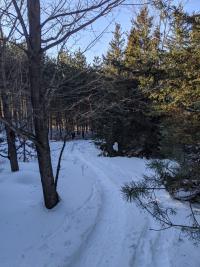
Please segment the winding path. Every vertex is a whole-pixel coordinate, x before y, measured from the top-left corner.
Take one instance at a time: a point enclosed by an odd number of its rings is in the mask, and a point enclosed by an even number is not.
[[[74,143],[71,150],[73,156],[82,162],[83,169],[86,167],[92,170],[95,174],[96,183],[100,188],[102,200],[102,203],[96,223],[92,231],[76,256],[76,259],[71,263],[70,267],[127,267],[131,266],[142,267],[150,267],[171,266],[168,260],[166,249],[161,243],[162,233],[151,233],[149,230],[151,222],[150,218],[146,216],[137,209],[134,204],[127,204],[123,199],[120,192],[120,186],[122,185],[122,181],[116,175],[120,173],[126,175],[126,170],[120,170],[117,165],[107,161],[106,158],[95,157],[88,148],[88,142],[80,142]],[[159,256],[162,254],[164,260]],[[157,244],[160,248],[158,250]]]

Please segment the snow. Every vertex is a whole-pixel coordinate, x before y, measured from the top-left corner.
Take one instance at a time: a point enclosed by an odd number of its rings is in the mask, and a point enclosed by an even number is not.
[[[20,163],[20,172],[11,174],[7,160],[0,161],[0,227],[1,231],[0,252],[0,266],[5,267],[116,267],[127,267],[131,266],[142,267],[180,267],[189,266],[200,267],[199,249],[187,240],[179,242],[179,233],[173,229],[166,231],[150,231],[149,228],[160,228],[150,216],[142,212],[132,203],[128,203],[123,200],[120,189],[125,182],[141,179],[143,173],[147,172],[144,159],[119,157],[111,158],[98,156],[100,152],[91,141],[73,141],[67,143],[63,158],[58,186],[58,190],[61,200],[58,206],[52,210],[46,210],[43,205],[42,193],[38,169],[36,162]],[[63,143],[52,142],[51,146],[54,170],[56,166],[59,150]],[[184,211],[187,207],[176,201],[172,201],[167,193],[163,193],[162,200],[167,203],[171,202]]]
[[[113,150],[117,152],[118,152],[118,143],[116,141],[113,145]]]

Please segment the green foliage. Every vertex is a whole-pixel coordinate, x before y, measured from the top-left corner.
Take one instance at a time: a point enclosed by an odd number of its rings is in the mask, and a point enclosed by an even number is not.
[[[150,17],[149,14],[147,7],[144,7],[140,12],[136,19],[132,23],[133,25],[130,33],[128,37],[128,42],[125,53],[125,58],[126,66],[131,68],[134,69],[141,69],[141,67],[148,63],[150,59],[149,57],[153,49],[154,49],[152,33],[152,28],[153,24],[152,23],[153,17]]]
[[[106,56],[104,59],[103,71],[105,84],[104,92],[105,98],[103,101],[102,109],[94,119],[94,128],[98,138],[102,138],[105,142],[102,147],[110,155],[144,156],[148,157],[157,155],[159,151],[159,115],[154,113],[151,103],[145,90],[151,87],[154,82],[154,78],[149,71],[152,67],[155,58],[158,41],[155,37],[158,32],[152,30],[152,22],[153,18],[149,16],[148,10],[145,6],[139,13],[129,36],[127,46],[124,48],[124,40],[121,31],[121,26],[116,24],[115,32]],[[119,150],[116,154],[112,147],[117,141]]]
[[[126,201],[131,202],[136,200],[140,197],[143,197],[148,195],[149,194],[149,190],[144,182],[137,183],[133,181],[131,182],[126,184],[122,187],[121,191]]]
[[[127,68],[127,74],[133,76],[136,74],[140,84],[139,87],[147,92],[153,86],[155,78],[152,74],[154,68],[155,69],[158,64],[159,60],[160,31],[158,27],[153,27],[153,17],[149,15],[148,7],[141,8],[141,10],[136,19],[132,23],[132,28],[128,37],[128,41],[127,46],[125,52],[125,64]]]
[[[162,64],[160,64],[160,68],[164,70],[166,74],[165,78],[159,80],[157,86],[158,89],[151,93],[151,97],[158,106],[158,108],[168,112],[198,111],[198,104],[200,100],[200,79],[199,68],[200,60],[199,43],[200,33],[199,29],[200,25],[199,23],[189,23],[187,17],[183,12],[181,6],[173,15],[171,25],[172,31],[167,41],[167,49],[162,57]]]
[[[195,211],[194,211],[192,206],[190,203],[190,215],[182,222],[176,222],[176,217],[173,217],[179,212],[174,208],[161,202],[160,194],[163,190],[167,189],[169,193],[179,200],[194,202],[200,201],[200,197],[199,196],[200,192],[199,188],[200,184],[200,180],[199,176],[200,172],[199,163],[198,164],[186,162],[183,164],[178,164],[173,162],[156,160],[149,163],[148,166],[150,170],[150,174],[144,176],[142,180],[138,182],[131,182],[123,186],[121,190],[124,197],[127,201],[134,201],[141,208],[152,216],[156,220],[160,223],[161,227],[159,230],[164,230],[173,227],[180,229],[186,236],[194,241],[200,241],[200,226],[197,220]]]
[[[119,75],[121,72],[121,67],[123,63],[124,57],[124,45],[125,41],[122,34],[121,30],[121,26],[120,24],[116,24],[115,26],[115,30],[113,34],[113,38],[109,45],[110,46],[107,53],[106,57],[104,57],[104,67],[107,74],[114,75]]]
[[[200,184],[200,171],[199,162],[192,162],[188,160],[186,161],[177,163],[169,161],[163,160],[154,160],[147,164],[147,168],[151,171],[149,175],[144,175],[142,181],[135,183],[126,184],[122,189],[127,199],[131,200],[140,197],[147,197],[149,191],[156,190],[166,189],[174,198],[181,200],[195,201],[200,202],[200,192],[199,188]],[[180,192],[184,192],[181,196]],[[130,195],[133,194],[133,196]]]
[[[170,33],[164,37],[164,42],[160,44],[161,34],[158,27],[154,32],[150,20],[146,20],[146,32],[148,37],[146,42],[148,49],[144,49],[141,44],[146,43],[140,41],[144,35],[140,34],[144,32],[138,30],[139,21],[133,27],[128,40],[128,47],[126,51],[127,60],[126,63],[128,68],[133,68],[129,75],[135,75],[136,70],[138,73],[140,89],[150,101],[153,114],[160,114],[160,156],[177,161],[156,160],[149,163],[150,175],[144,175],[140,182],[131,182],[122,186],[122,193],[127,201],[134,201],[143,209],[149,213],[157,220],[161,223],[161,229],[166,229],[172,227],[180,228],[188,237],[198,241],[200,240],[200,226],[196,218],[196,215],[190,203],[190,220],[188,224],[184,222],[180,224],[175,222],[173,216],[177,211],[159,201],[160,192],[166,189],[171,196],[181,201],[200,202],[200,169],[199,165],[200,155],[199,151],[200,135],[199,113],[200,109],[200,74],[199,70],[200,62],[200,22],[198,13],[191,16],[186,14],[181,6],[167,10],[166,6],[159,5],[161,12],[161,20],[165,16],[170,26]],[[153,40],[153,32],[157,38]],[[135,46],[130,46],[132,42]]]

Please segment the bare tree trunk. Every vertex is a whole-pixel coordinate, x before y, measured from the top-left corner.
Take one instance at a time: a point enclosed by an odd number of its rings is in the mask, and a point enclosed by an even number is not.
[[[52,167],[50,151],[48,135],[48,120],[45,105],[44,103],[45,93],[42,87],[41,80],[42,57],[41,46],[41,37],[40,14],[40,0],[28,0],[27,3],[28,10],[29,30],[29,39],[30,41],[28,49],[29,55],[29,70],[31,93],[31,99],[33,110],[33,118],[36,138],[37,142],[36,147],[38,158],[39,167],[41,178],[42,183],[45,206],[50,209],[54,207],[58,202],[58,195],[56,191]]]
[[[15,132],[11,130],[7,127],[6,128],[7,139],[8,145],[8,156],[10,161],[11,171],[14,172],[19,171],[19,167],[18,163],[16,147],[15,140]]]
[[[5,126],[7,140],[8,148],[8,158],[10,162],[11,171],[14,172],[19,171],[19,167],[18,163],[16,147],[15,140],[15,132],[12,130],[7,126]],[[10,121],[6,115],[5,114],[5,107],[4,108],[4,116],[8,122]],[[4,105],[3,103],[3,106],[6,106]]]
[[[29,0],[25,1],[11,0],[11,6],[9,6],[11,13],[7,12],[4,14],[8,21],[8,25],[12,25],[8,39],[12,38],[18,40],[18,36],[22,34],[25,39],[26,39],[27,47],[23,48],[28,55],[30,85],[31,93],[31,99],[33,119],[34,129],[34,137],[30,134],[26,132],[25,135],[35,143],[38,156],[38,160],[44,195],[45,204],[47,208],[53,208],[58,202],[58,196],[53,175],[48,135],[48,120],[47,111],[48,107],[47,103],[50,103],[45,96],[46,94],[42,85],[42,78],[41,80],[43,60],[45,52],[52,48],[63,44],[67,41],[69,37],[84,29],[101,17],[106,15],[114,8],[123,2],[122,0],[116,0],[80,1],[81,5],[74,0],[75,4],[71,6],[71,1],[55,1],[56,3],[52,7],[50,13],[45,11],[45,7],[42,9],[44,22],[41,22],[40,13],[40,0]],[[6,120],[1,120],[6,124],[19,133],[21,130],[9,124]],[[26,17],[23,6],[24,3],[27,3],[28,23]],[[72,122],[72,127],[75,129],[74,121],[70,119]],[[13,7],[16,14],[12,15]],[[42,38],[43,48],[41,44],[41,36]],[[29,31],[27,28],[27,23],[29,26]]]
[[[5,47],[5,41],[2,42],[1,53],[1,70],[2,82],[3,86],[1,94],[2,101],[2,105],[4,117],[7,121],[7,122],[11,123],[12,116],[11,114],[9,97],[7,91],[10,88],[7,88],[6,76],[5,65],[5,52],[6,54]],[[14,172],[19,171],[19,167],[18,163],[16,147],[15,140],[15,132],[12,130],[7,126],[5,126],[7,140],[8,148],[8,156],[10,163],[11,171]],[[2,31],[0,35],[1,37],[2,33]]]

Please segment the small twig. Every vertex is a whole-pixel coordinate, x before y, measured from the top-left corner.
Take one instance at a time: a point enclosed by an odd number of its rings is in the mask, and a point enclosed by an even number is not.
[[[61,162],[63,153],[66,145],[67,137],[66,135],[64,138],[64,140],[63,145],[61,150],[60,153],[58,161],[56,173],[55,180],[55,186],[57,189],[58,180],[61,166]]]
[[[0,153],[0,155],[1,157],[9,159],[9,156],[8,155],[4,155]]]

